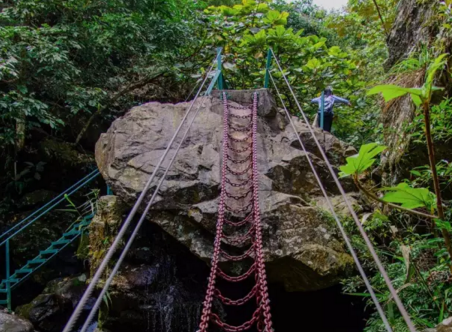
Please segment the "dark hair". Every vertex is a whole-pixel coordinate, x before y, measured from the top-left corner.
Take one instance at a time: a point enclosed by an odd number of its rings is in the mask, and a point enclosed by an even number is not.
[[[329,96],[333,94],[332,89],[329,87],[324,90],[324,94],[327,96]]]

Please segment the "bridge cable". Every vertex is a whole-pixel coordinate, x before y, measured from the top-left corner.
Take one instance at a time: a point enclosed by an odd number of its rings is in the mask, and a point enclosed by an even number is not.
[[[351,254],[367,288],[381,318],[388,332],[392,332],[392,329],[377,297],[376,296],[367,276],[346,232],[336,213],[334,208],[323,184],[314,166],[311,158],[305,147],[305,146],[297,132],[295,125],[278,89],[271,73],[269,71],[269,77],[270,77],[277,94],[294,131],[310,166],[322,192],[327,202],[329,208],[344,239]]]
[[[204,105],[206,100],[205,97],[199,105],[184,134],[177,148],[157,186],[153,193],[153,194],[141,216],[136,226],[120,256],[104,286],[101,292],[98,296],[94,305],[90,311],[89,315],[86,320],[82,328],[79,332],[86,332],[97,310],[102,302],[103,298],[120,267],[128,252],[141,226],[144,221],[149,210],[156,197],[161,186],[167,175],[167,174],[176,158],[179,151],[182,146],[191,127],[195,119]]]
[[[411,319],[393,286],[391,281],[385,269],[376,252],[374,247],[362,225],[351,204],[347,197],[345,192],[331,164],[315,134],[313,129],[307,118],[307,117],[299,103],[297,98],[281,67],[280,63],[273,50],[270,48],[272,54],[286,84],[290,91],[301,114],[305,122],[308,127],[313,138],[338,188],[342,195],[348,209],[352,215],[353,218],[380,272],[383,277],[388,288],[396,304],[408,327],[411,332],[417,332]]]
[[[154,170],[129,214],[124,223],[121,227],[113,243],[99,266],[88,287],[76,307],[74,311],[62,332],[70,332],[73,328],[99,280],[116,250],[133,219],[141,203],[145,197],[150,186],[176,138],[181,130],[204,86],[215,63],[213,62],[206,74],[206,76],[177,129],[176,130],[165,151],[161,157]],[[217,55],[214,60],[216,61],[220,55]],[[157,187],[155,191],[159,191]]]

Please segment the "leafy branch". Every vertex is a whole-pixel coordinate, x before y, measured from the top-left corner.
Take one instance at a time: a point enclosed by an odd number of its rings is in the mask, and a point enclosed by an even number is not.
[[[371,143],[362,146],[358,154],[347,158],[347,164],[340,167],[342,177],[347,176],[352,176],[356,186],[368,197],[378,202],[405,212],[418,216],[431,219],[437,219],[437,216],[414,210],[416,208],[423,207],[430,208],[435,199],[434,195],[432,196],[428,189],[422,188],[412,188],[403,183],[398,185],[397,187],[383,188],[383,190],[388,192],[382,199],[364,187],[359,180],[359,176],[371,167],[376,161],[375,157],[387,148],[376,143]],[[393,203],[399,203],[399,205]]]
[[[433,85],[437,72],[441,69],[445,67],[448,58],[448,54],[442,54],[431,62],[426,72],[425,82],[423,86],[419,88],[407,88],[394,85],[381,85],[375,87],[368,92],[369,95],[381,93],[386,102],[409,94],[416,106],[422,109],[424,120],[424,128],[427,144],[430,167],[432,172],[434,188],[437,199],[436,202],[439,220],[445,220],[445,215],[442,200],[441,191],[438,174],[436,167],[436,162],[434,146],[431,130],[430,112],[432,95],[434,91],[443,89]],[[446,228],[441,228],[442,234],[444,238],[446,247],[450,257],[452,258],[452,244],[450,232]],[[452,266],[450,266],[451,271],[452,273]]]
[[[148,84],[162,76],[168,71],[164,70],[155,75],[151,77],[146,77],[140,80],[129,85],[117,93],[106,103],[95,112],[93,113],[79,133],[75,141],[75,145],[78,145],[80,141],[85,133],[97,116],[101,115],[104,111],[121,97],[130,92],[134,90],[142,87],[147,84]]]

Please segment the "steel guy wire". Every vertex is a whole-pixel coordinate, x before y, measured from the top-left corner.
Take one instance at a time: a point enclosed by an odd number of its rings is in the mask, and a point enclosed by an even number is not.
[[[331,212],[342,235],[360,273],[375,305],[380,316],[388,332],[392,332],[392,329],[389,323],[385,313],[381,306],[381,305],[376,296],[368,278],[363,268],[347,234],[340,221],[337,215],[329,197],[307,151],[304,144],[301,139],[297,132],[295,125],[289,112],[285,104],[277,87],[273,77],[269,71],[269,76],[271,79],[274,87],[283,107],[305,155],[322,192],[327,202],[327,204]]]
[[[214,64],[213,62],[194,99],[191,103],[181,122],[176,130],[165,151],[161,157],[148,181],[145,185],[141,193],[124,223],[121,227],[113,243],[99,266],[88,287],[76,307],[64,329],[63,332],[70,332],[73,328],[77,320],[91,295],[96,285],[101,277],[109,262],[116,250],[133,219],[150,186],[165,158],[170,150],[172,145],[189,115],[209,76],[208,73],[213,69]],[[218,55],[215,58],[216,61]]]
[[[172,165],[181,147],[184,142],[189,131],[197,116],[204,105],[206,98],[205,96],[202,101],[199,105],[184,134],[173,156],[165,170],[165,171],[151,197],[136,226],[112,271],[96,301],[87,318],[82,328],[79,332],[86,332],[88,328],[108,289],[114,277],[118,271],[130,248],[141,226],[144,221],[149,210],[156,197],[161,186],[166,177],[168,172]]]
[[[386,271],[377,254],[373,245],[367,235],[358,217],[353,209],[339,180],[320,143],[315,135],[314,131],[305,114],[285,74],[281,67],[280,63],[273,50],[270,48],[272,54],[286,84],[290,91],[301,114],[328,168],[340,192],[343,197],[344,201],[354,220],[379,270],[382,275],[389,290],[393,298],[408,327],[411,332],[417,332],[412,322],[410,317],[393,286],[391,281]]]

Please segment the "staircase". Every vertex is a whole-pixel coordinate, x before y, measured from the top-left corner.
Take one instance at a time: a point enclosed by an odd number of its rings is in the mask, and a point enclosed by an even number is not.
[[[86,231],[94,216],[93,212],[84,216],[70,227],[58,240],[52,242],[48,248],[41,250],[37,256],[30,260],[23,266],[16,270],[11,275],[10,270],[10,240],[27,228],[42,216],[50,211],[59,204],[67,199],[67,197],[80,189],[99,175],[99,171],[94,171],[82,179],[39,209],[23,220],[16,224],[0,236],[0,246],[5,246],[5,269],[6,273],[5,278],[1,280],[0,287],[0,305],[6,305],[7,309],[11,312],[11,294],[12,290],[22,283],[36,271],[49,261]]]

